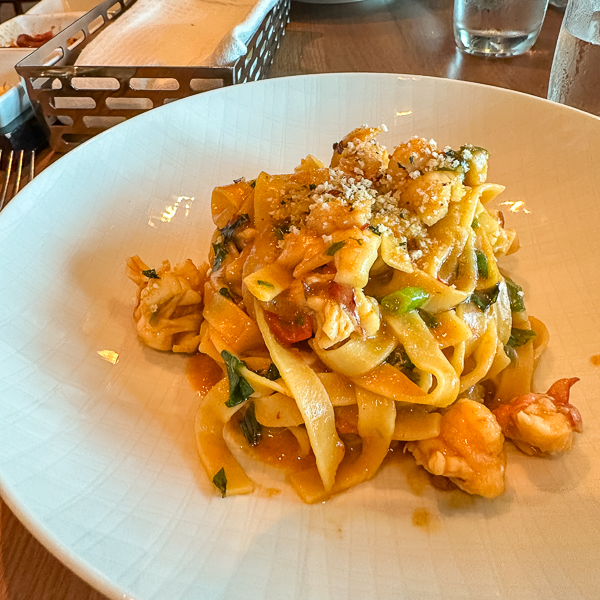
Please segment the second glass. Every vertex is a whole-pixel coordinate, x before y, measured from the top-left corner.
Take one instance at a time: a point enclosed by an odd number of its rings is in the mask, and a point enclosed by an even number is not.
[[[477,55],[495,57],[507,57],[522,54],[531,48],[539,35],[545,16],[548,0],[454,0],[454,34],[457,46],[466,53]]]
[[[574,107],[600,116],[600,0],[573,0],[568,5],[562,24],[554,56],[549,82],[548,99]]]

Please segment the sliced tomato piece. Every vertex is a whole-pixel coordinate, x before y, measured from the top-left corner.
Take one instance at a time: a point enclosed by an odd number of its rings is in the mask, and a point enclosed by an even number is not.
[[[264,313],[266,321],[274,335],[280,343],[288,345],[308,339],[313,335],[313,321],[311,316],[304,313],[298,313],[289,319],[285,319],[274,313],[266,311]]]

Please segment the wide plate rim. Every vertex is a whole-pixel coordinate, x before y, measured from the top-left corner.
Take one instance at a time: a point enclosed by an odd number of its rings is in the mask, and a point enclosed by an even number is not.
[[[393,73],[353,72],[325,73],[295,75],[253,82],[240,86],[231,86],[196,95],[153,109],[154,115],[142,114],[96,136],[48,167],[47,169],[36,177],[37,185],[42,185],[46,177],[56,170],[68,167],[81,152],[91,152],[101,139],[111,136],[127,127],[132,128],[142,127],[144,120],[156,117],[156,110],[167,116],[175,104],[179,105],[187,102],[191,106],[197,102],[202,102],[203,94],[242,94],[244,86],[273,86],[284,85],[290,80],[300,79],[371,78],[387,78],[413,82],[434,81],[446,85],[485,90],[508,97],[518,97],[532,103],[537,103],[552,110],[573,112],[587,118],[596,123],[600,123],[600,118],[580,110],[559,104],[543,98],[517,91],[481,83],[426,75]],[[0,495],[9,508],[32,535],[53,555],[74,573],[102,593],[113,600],[133,598],[128,592],[117,585],[90,563],[73,552],[39,520],[29,513],[26,506],[19,500],[17,492],[8,485],[2,472],[0,470]],[[28,195],[25,187],[5,209],[0,217],[0,228],[20,211],[22,218],[27,218],[27,213],[21,211],[22,200]]]

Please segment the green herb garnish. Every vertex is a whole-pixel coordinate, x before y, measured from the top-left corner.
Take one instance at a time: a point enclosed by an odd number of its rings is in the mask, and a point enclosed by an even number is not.
[[[269,282],[262,280],[257,280],[257,284],[263,287],[271,289],[274,289],[274,285]]]
[[[505,280],[509,296],[511,311],[514,313],[518,313],[524,311],[525,309],[523,298],[522,288],[509,278],[505,276]]]
[[[310,184],[309,185],[309,189],[312,191],[316,189],[317,185],[313,183],[312,183]]]
[[[227,351],[223,349],[221,356],[226,364],[226,368],[229,381],[229,397],[225,404],[229,407],[233,407],[238,405],[247,400],[254,391],[252,387],[239,372],[241,368],[246,366],[245,363]]]
[[[213,243],[212,245],[214,253],[214,260],[212,268],[212,272],[217,271],[222,265],[224,261],[228,254],[228,250],[225,248],[224,244],[217,243]]]
[[[233,298],[228,288],[227,287],[223,287],[219,290],[219,294],[228,299],[233,301]]]
[[[213,483],[218,489],[221,492],[222,498],[226,498],[227,480],[225,473],[224,468],[221,468],[215,475],[212,480]]]
[[[477,217],[474,217],[471,226],[474,230],[475,229],[479,227],[479,222]]]
[[[223,244],[229,243],[233,237],[237,229],[246,223],[250,220],[248,214],[240,214],[237,218],[233,223],[227,225],[221,230],[221,234],[223,237]]]
[[[146,277],[150,279],[160,279],[159,275],[157,274],[155,269],[148,269],[146,270],[142,270],[142,274]]]
[[[422,309],[418,309],[418,313],[429,329],[434,329],[438,327],[439,323],[436,317],[432,314]]]
[[[341,241],[334,243],[326,250],[326,254],[330,256],[332,256],[346,244],[346,241]]]
[[[417,287],[406,287],[382,298],[380,302],[384,309],[391,314],[398,316],[419,308],[429,300],[429,295],[424,289]]]
[[[255,414],[255,406],[254,402],[250,402],[240,423],[240,428],[243,434],[250,445],[255,446],[259,444],[262,436],[262,425],[257,420]]]
[[[512,328],[511,333],[506,345],[512,348],[515,348],[524,345],[536,337],[535,331],[526,329]]]
[[[402,346],[399,346],[387,357],[386,362],[399,370],[411,381],[418,384],[420,377],[415,365],[412,362],[405,350]]]
[[[281,377],[277,367],[274,363],[271,363],[271,364],[265,374],[264,377],[272,381],[275,381]]]
[[[485,279],[489,276],[489,268],[488,261],[487,257],[485,253],[479,250],[475,250],[477,264],[478,276]]]
[[[472,302],[484,313],[491,305],[495,303],[498,297],[499,291],[499,284],[496,284],[495,286],[487,290],[478,290],[472,293],[468,300],[468,301]]]
[[[381,236],[383,232],[384,231],[380,229],[380,225],[375,226],[369,225],[369,230],[375,234],[379,236]]]
[[[290,229],[290,224],[288,223],[284,223],[274,226],[274,233],[276,238],[280,240],[282,240],[284,236],[285,235],[289,233]]]

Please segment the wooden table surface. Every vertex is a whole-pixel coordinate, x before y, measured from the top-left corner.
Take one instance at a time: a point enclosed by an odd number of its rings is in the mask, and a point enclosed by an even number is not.
[[[545,97],[554,49],[562,18],[560,11],[550,6],[538,41],[526,55],[508,59],[484,59],[463,54],[456,49],[452,32],[452,0],[365,0],[360,2],[337,5],[323,5],[292,2],[290,22],[270,72],[270,77],[327,72],[389,72],[444,77],[488,84]],[[96,591],[56,559],[29,533],[0,498],[0,600],[104,600],[105,596]]]

